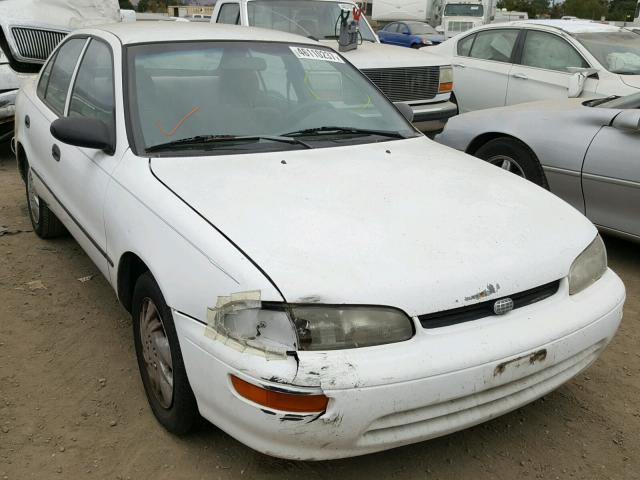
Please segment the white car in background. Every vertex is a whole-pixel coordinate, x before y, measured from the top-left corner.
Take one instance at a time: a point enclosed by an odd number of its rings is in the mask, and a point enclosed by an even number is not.
[[[155,418],[172,433],[187,433],[201,415],[247,445],[272,456],[319,460],[366,454],[451,433],[515,409],[556,389],[593,363],[613,337],[622,318],[625,290],[621,280],[608,268],[605,247],[594,225],[569,205],[538,186],[424,137],[361,73],[332,49],[306,38],[272,30],[149,21],[81,30],[64,40],[35,81],[28,83],[17,97],[16,151],[34,231],[44,239],[70,231],[105,276],[133,317],[133,335],[143,384]]]
[[[588,97],[622,96],[639,92],[640,86],[640,36],[622,28],[588,21],[544,20],[529,20],[519,22],[485,25],[431,48],[431,52],[438,53],[450,61],[454,69],[454,92],[460,111],[464,112],[540,100]]]

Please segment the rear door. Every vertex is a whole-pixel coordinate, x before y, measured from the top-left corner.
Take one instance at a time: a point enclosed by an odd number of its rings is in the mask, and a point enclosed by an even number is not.
[[[611,125],[603,127],[593,141],[586,155],[583,170],[582,180],[587,217],[597,225],[640,237],[640,154],[640,131],[622,127],[614,120]],[[640,120],[640,110],[631,110],[630,114],[637,113],[637,121]]]
[[[388,25],[383,29],[379,33],[379,37],[383,43],[391,44],[396,45],[398,44],[398,29],[399,23],[392,23]]]
[[[457,41],[457,50],[454,54],[452,63],[454,70],[454,90],[461,113],[476,110],[504,106],[514,53],[520,30],[515,28],[492,28],[469,35]]]
[[[554,33],[529,29],[525,31],[521,50],[518,54],[510,74],[506,104],[509,105],[533,101],[553,99],[568,99],[568,91],[569,81],[572,74],[570,68],[588,68],[589,64],[571,44],[561,36]],[[585,85],[585,92],[595,92],[598,80],[594,78],[587,78]]]

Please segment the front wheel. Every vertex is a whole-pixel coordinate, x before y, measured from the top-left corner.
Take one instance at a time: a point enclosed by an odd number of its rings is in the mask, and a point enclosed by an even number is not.
[[[38,194],[34,185],[34,174],[31,168],[28,167],[26,183],[26,192],[29,215],[35,233],[41,238],[46,239],[58,237],[67,233],[66,229],[62,223]]]
[[[523,144],[515,139],[502,137],[492,140],[482,146],[476,151],[475,156],[503,169],[528,180],[544,188],[548,188],[547,180],[542,167],[540,163],[532,151]]]
[[[156,418],[169,432],[179,435],[185,434],[192,430],[199,416],[196,401],[188,380],[171,311],[166,304],[160,289],[152,275],[148,271],[138,279],[134,290],[132,314],[135,346],[140,373],[148,401]]]

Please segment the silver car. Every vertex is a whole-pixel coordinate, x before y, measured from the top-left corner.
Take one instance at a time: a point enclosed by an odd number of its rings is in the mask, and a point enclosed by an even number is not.
[[[604,231],[640,241],[640,93],[628,96],[590,100],[576,99],[563,101],[539,102],[468,113],[451,119],[443,133],[436,138],[438,142],[468,153],[549,189],[579,210]]]

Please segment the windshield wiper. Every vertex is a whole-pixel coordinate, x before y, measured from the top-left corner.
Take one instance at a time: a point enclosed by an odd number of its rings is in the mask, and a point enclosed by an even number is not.
[[[333,133],[359,134],[370,135],[376,135],[385,137],[406,139],[407,137],[398,132],[392,131],[369,129],[364,129],[352,127],[328,126],[322,126],[324,127],[309,128],[291,132],[280,135],[282,137],[312,136]]]
[[[150,153],[165,150],[169,150],[175,147],[184,147],[206,145],[226,142],[243,141],[247,142],[264,140],[289,144],[300,145],[307,149],[312,149],[312,146],[298,139],[281,136],[245,136],[223,135],[200,135],[198,136],[181,139],[152,146],[147,148],[145,152]]]

